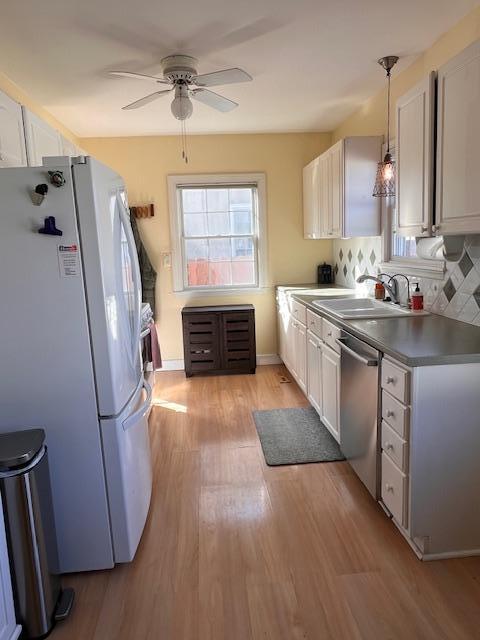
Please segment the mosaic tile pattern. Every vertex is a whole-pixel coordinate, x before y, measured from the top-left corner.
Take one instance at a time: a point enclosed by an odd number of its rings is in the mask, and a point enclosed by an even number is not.
[[[425,309],[435,313],[480,326],[480,234],[466,237],[465,251],[459,262],[447,263],[443,279],[438,279],[410,277],[411,292],[414,288],[413,283],[418,282],[423,293]],[[377,275],[381,255],[381,239],[377,237],[340,240],[334,240],[334,266],[337,284],[361,290],[366,294],[373,294],[374,283],[357,284],[356,279],[363,274]],[[407,299],[406,283],[403,279],[399,279],[399,291],[402,302]],[[350,253],[352,258],[348,260]],[[409,276],[408,271],[404,274]]]

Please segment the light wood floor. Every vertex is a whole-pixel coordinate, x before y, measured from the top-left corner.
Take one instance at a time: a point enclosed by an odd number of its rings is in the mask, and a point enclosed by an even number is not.
[[[250,410],[307,405],[296,384],[280,384],[280,376],[286,373],[282,366],[259,367],[255,376],[186,378],[178,372],[159,374],[150,426],[154,461],[154,488],[149,520],[135,562],[109,571],[65,577],[64,582],[77,590],[77,602],[71,618],[54,630],[54,640],[297,640],[301,639],[336,640],[468,640],[480,638],[480,558],[421,563],[345,463],[316,464],[274,468],[265,465]]]

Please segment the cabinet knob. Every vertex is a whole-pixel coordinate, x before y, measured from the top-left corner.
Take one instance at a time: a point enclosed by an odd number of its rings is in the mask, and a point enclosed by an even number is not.
[[[385,447],[387,451],[388,450],[392,450],[394,449],[393,444],[389,443],[386,443]]]
[[[332,337],[332,332],[331,331],[327,333],[328,338],[329,337]]]
[[[393,493],[394,491],[394,487],[391,485],[387,483],[385,486],[387,492],[389,492]]]
[[[388,409],[386,413],[387,417],[394,417],[394,415],[395,415],[393,411],[389,410]]]
[[[393,377],[389,376],[386,379],[386,383],[389,384],[390,384],[394,383],[395,379]]]
[[[439,231],[441,227],[441,225],[439,224],[435,225],[432,225],[432,230],[435,232]]]
[[[428,231],[428,227],[426,226],[422,226],[421,228],[421,232],[424,233],[426,233]]]

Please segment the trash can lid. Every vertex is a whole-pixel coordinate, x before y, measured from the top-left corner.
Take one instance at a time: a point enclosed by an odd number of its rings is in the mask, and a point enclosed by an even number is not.
[[[38,428],[0,434],[0,471],[6,471],[14,469],[27,464],[33,459],[42,448],[45,438],[45,430]]]

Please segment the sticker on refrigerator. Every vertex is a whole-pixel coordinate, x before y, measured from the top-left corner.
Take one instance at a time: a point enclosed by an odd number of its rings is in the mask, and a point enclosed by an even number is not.
[[[78,245],[74,244],[70,245],[58,245],[58,254],[60,273],[62,277],[79,276],[79,264]]]

